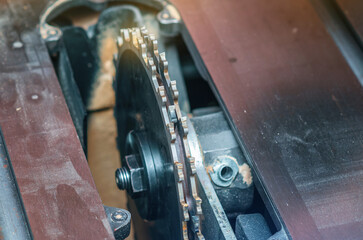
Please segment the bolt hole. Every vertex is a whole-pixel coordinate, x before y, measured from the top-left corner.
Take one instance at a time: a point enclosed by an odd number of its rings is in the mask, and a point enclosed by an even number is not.
[[[223,166],[220,170],[219,174],[221,179],[221,180],[226,181],[228,181],[232,179],[233,175],[233,169],[231,167],[227,166]]]

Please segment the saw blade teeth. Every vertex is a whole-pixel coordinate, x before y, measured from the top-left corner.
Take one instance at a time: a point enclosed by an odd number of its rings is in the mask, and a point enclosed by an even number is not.
[[[187,119],[184,115],[181,119],[182,126],[183,130],[183,135],[185,136],[187,135],[189,130],[188,129],[187,123]]]
[[[175,166],[176,173],[177,177],[177,181],[180,182],[184,181],[183,165],[179,162],[175,162],[174,166]]]
[[[159,86],[159,90],[158,90],[161,100],[164,106],[166,104],[167,100],[164,86]]]
[[[160,59],[160,62],[162,62],[166,61],[166,57],[165,52],[161,52],[159,55]]]
[[[168,127],[170,135],[170,141],[173,143],[175,143],[176,137],[174,126],[175,125],[171,122],[169,122],[167,127]]]
[[[145,42],[144,44],[141,38],[139,38],[138,42],[140,47],[139,50],[140,53],[146,65],[147,61],[148,63],[147,50]]]
[[[178,103],[176,102],[178,101],[174,101],[175,110],[177,117],[178,121],[181,122],[182,117],[183,117]]]
[[[170,105],[172,106],[169,106],[168,110],[169,118],[171,122],[175,123],[177,122],[177,118],[175,110],[175,106],[174,105]]]
[[[145,43],[148,44],[149,42],[149,37],[148,30],[144,29],[146,30],[141,31],[141,35]]]
[[[156,67],[156,66],[152,64],[150,67],[151,67],[151,70],[150,68],[152,75],[156,75],[157,72]]]
[[[148,66],[151,71],[151,74],[154,75],[156,74],[156,68],[152,68],[155,67],[153,59],[154,58],[148,57]]]
[[[159,60],[158,43],[157,38],[156,40],[155,35],[151,34],[149,36],[150,42],[150,46],[154,57],[156,62],[155,64],[158,65],[157,61]]]
[[[129,29],[122,29],[122,35],[124,42],[129,42],[130,40],[130,34]]]
[[[200,197],[198,196],[195,197],[196,206],[197,214],[201,215],[202,213],[202,206],[201,208],[202,201]]]
[[[162,99],[166,97],[165,93],[165,89],[164,86],[159,86],[158,91],[161,98]]]
[[[131,31],[131,36],[132,42],[134,46],[134,47],[138,49],[139,48],[138,39],[137,32],[133,29],[132,33]]]
[[[171,80],[171,85],[172,95],[174,99],[174,100],[178,100],[179,94],[178,90],[177,89],[176,81],[174,79],[172,82]]]
[[[176,147],[174,143],[171,144],[172,159],[174,164],[177,163],[181,164],[178,160]]]
[[[158,81],[156,75],[152,75],[152,83],[154,87],[155,92],[159,93],[158,92],[159,90],[159,86]]]
[[[187,224],[186,222],[183,222],[182,227],[183,231],[182,229],[183,233],[183,240],[188,240],[189,239],[188,235],[188,231]]]
[[[149,35],[148,33],[148,43],[151,51],[153,54],[154,49],[152,48],[154,47],[152,43],[154,42],[152,41],[156,41],[157,44],[157,40],[155,39],[155,35],[150,33]]]
[[[178,192],[180,192],[179,198],[180,208],[181,213],[183,218],[184,223],[185,222],[189,221],[188,204],[185,202],[184,197],[183,190],[183,186],[182,182],[178,182]]]
[[[153,52],[157,59],[158,59],[159,54],[158,49],[158,44],[157,40],[153,40],[152,43],[153,48]]]
[[[186,135],[183,137],[184,149],[185,155],[188,160],[191,156],[190,151],[190,149],[188,143],[188,139]]]
[[[191,173],[194,174],[196,173],[196,171],[195,158],[194,157],[190,157],[188,158],[191,169]]]
[[[189,221],[190,217],[189,219],[188,206],[188,204],[184,202],[183,201],[182,206],[184,218],[185,221]]]
[[[201,207],[202,201],[198,195],[197,193],[197,189],[195,175],[193,174],[190,178],[191,189],[194,202],[194,204],[195,210],[198,215],[202,214],[202,209]]]
[[[159,61],[160,73],[165,79],[165,81],[168,87],[170,87],[170,79],[168,69],[168,60],[167,62],[165,52],[163,52],[159,54]]]
[[[123,43],[123,41],[122,37],[118,36],[117,39],[116,43],[119,48],[122,47]]]

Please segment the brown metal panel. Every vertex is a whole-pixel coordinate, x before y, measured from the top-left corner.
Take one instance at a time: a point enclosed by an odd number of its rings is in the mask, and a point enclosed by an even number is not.
[[[338,5],[341,9],[356,32],[359,36],[362,42],[363,38],[363,1],[359,0],[336,0],[336,1]]]
[[[107,221],[102,204],[96,189],[84,154],[74,127],[44,43],[40,39],[36,26],[38,22],[40,11],[45,5],[46,1],[34,1],[30,4],[26,1],[2,1],[0,3],[0,124],[3,131],[32,231],[35,239],[113,239],[112,233]]]
[[[274,203],[289,232],[293,239],[359,239],[363,234],[363,193],[362,189],[363,177],[363,95],[361,87],[308,0],[262,0],[258,1],[242,0],[221,1],[217,0],[172,0],[179,11],[209,73],[213,84],[219,94],[251,163],[262,181],[268,195]]]

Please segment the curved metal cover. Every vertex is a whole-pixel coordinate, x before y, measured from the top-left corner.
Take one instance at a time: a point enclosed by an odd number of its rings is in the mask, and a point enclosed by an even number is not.
[[[361,87],[308,0],[266,0],[254,1],[246,0],[212,1],[194,0],[172,0],[180,12],[192,39],[210,75],[209,80],[218,93],[249,160],[261,179],[268,196],[274,204],[293,239],[359,239],[363,234],[363,107],[363,92]]]

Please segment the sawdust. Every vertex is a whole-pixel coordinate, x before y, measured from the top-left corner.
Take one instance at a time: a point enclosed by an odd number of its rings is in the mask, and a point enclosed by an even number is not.
[[[114,174],[115,170],[121,166],[120,162],[120,158],[116,143],[116,122],[113,115],[113,110],[111,109],[106,111],[91,113],[88,119],[88,162],[99,193],[104,204],[110,206],[122,208],[126,208],[126,202],[125,191],[119,191],[115,183]]]
[[[100,68],[96,78],[96,82],[93,88],[91,100],[89,106],[87,106],[87,110],[93,110],[102,109],[106,108],[113,107],[115,103],[115,95],[114,90],[112,85],[115,74],[115,68],[113,62],[113,54],[117,52],[117,47],[110,29],[109,34],[105,33],[107,37],[102,39],[99,49],[100,62],[99,65]]]
[[[125,209],[128,209],[127,204],[127,197],[125,191],[120,191],[116,186],[114,177],[115,170],[121,166],[120,161],[120,157],[116,142],[117,128],[113,109],[97,112],[89,114],[88,121],[88,161],[95,183],[97,189],[104,205]],[[133,225],[132,223],[130,235],[126,240],[134,240],[134,235]]]
[[[240,166],[238,166],[239,170],[239,173],[242,175],[243,179],[243,183],[246,183],[247,185],[251,185],[253,181],[253,177],[252,176],[250,167],[245,163]]]

